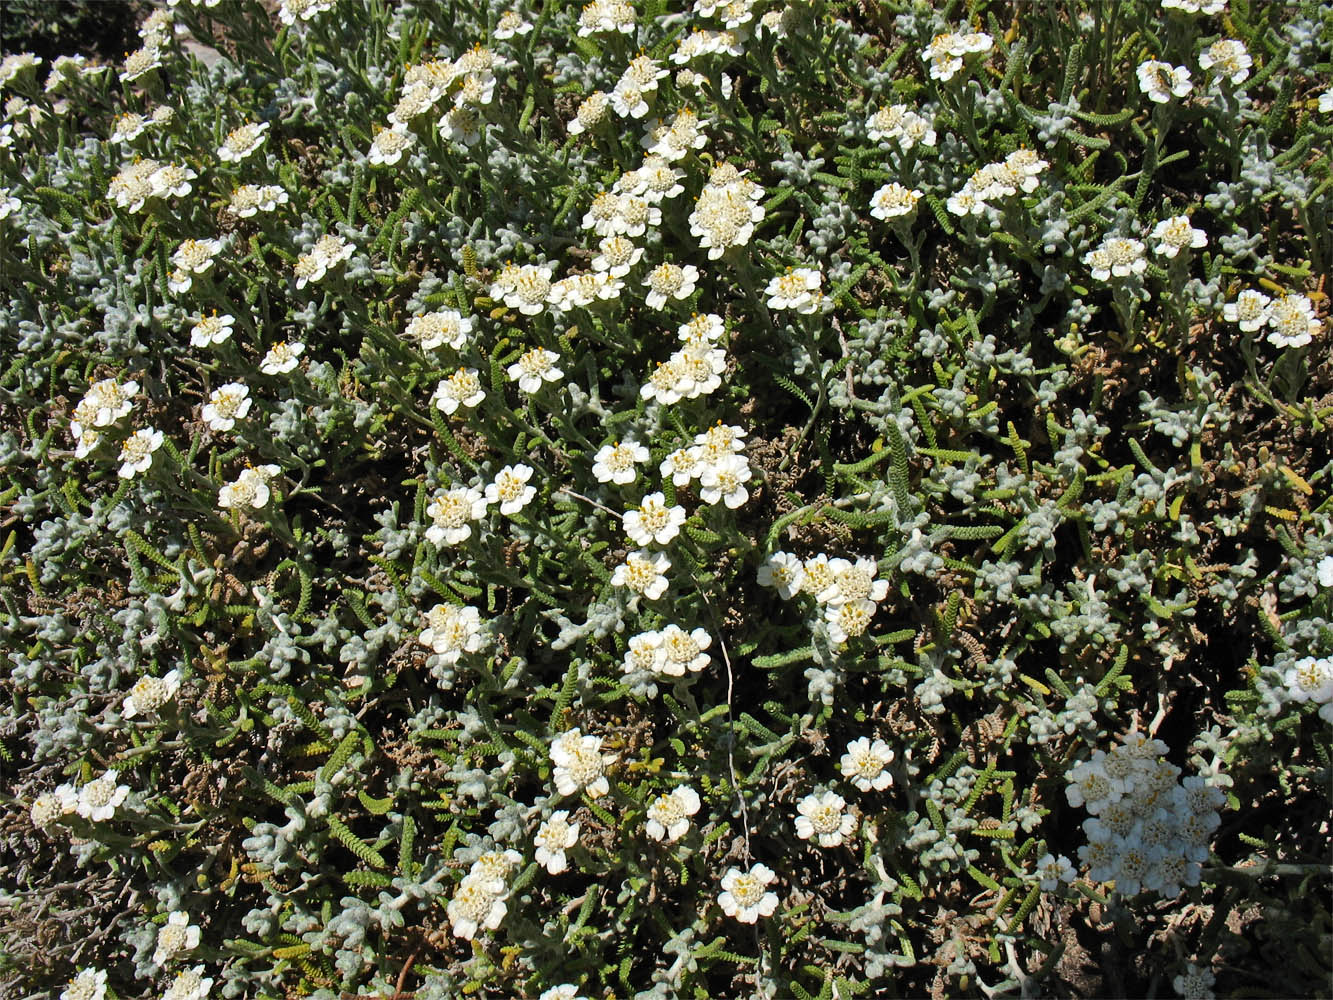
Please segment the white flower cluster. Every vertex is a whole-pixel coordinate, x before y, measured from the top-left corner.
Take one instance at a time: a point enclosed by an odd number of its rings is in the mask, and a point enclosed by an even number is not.
[[[1003,160],[984,165],[971,176],[961,189],[947,200],[946,205],[950,213],[961,216],[984,214],[992,201],[1012,197],[1019,192],[1030,193],[1038,188],[1040,176],[1050,164],[1031,150],[1025,148],[1013,151]]]
[[[1139,64],[1136,71],[1140,88],[1152,102],[1165,104],[1174,96],[1178,98],[1187,96],[1193,89],[1190,71],[1185,66],[1174,66],[1161,60],[1150,59]]]
[[[280,474],[280,468],[272,463],[244,468],[235,480],[222,486],[219,491],[218,506],[223,509],[238,509],[246,507],[257,510],[266,506],[271,496],[270,482]]]
[[[983,32],[951,33],[937,34],[921,52],[921,57],[929,66],[929,78],[944,82],[953,78],[963,67],[965,58],[975,55],[983,55],[992,50],[994,42],[991,36]]]
[[[299,256],[293,267],[297,289],[304,288],[307,283],[320,281],[328,271],[350,258],[356,250],[355,246],[338,235],[326,234],[318,239],[311,250]]]
[[[101,428],[105,428],[132,412],[134,405],[133,397],[139,387],[136,380],[126,380],[123,384],[114,378],[105,378],[93,383],[72,412],[70,431],[75,447],[75,456],[81,459],[87,457],[100,443],[102,436]]]
[[[693,447],[675,450],[666,456],[658,469],[663,477],[670,475],[676,488],[687,486],[696,477],[699,481],[699,497],[706,505],[721,503],[732,510],[746,503],[750,495],[745,484],[752,479],[752,471],[746,457],[741,453],[746,432],[743,428],[718,422],[712,428],[695,436]]]
[[[156,947],[152,957],[153,964],[163,966],[182,953],[196,949],[200,942],[201,932],[199,927],[191,924],[189,914],[183,911],[171,911],[167,920],[158,930]]]
[[[120,784],[118,771],[108,770],[96,779],[87,782],[78,788],[66,783],[36,797],[30,808],[30,817],[35,827],[44,828],[68,815],[75,814],[96,824],[112,819],[131,791],[128,785]]]
[[[711,663],[711,656],[705,651],[711,643],[711,637],[702,627],[688,631],[675,624],[669,624],[662,629],[641,632],[630,638],[623,662],[623,670],[627,673],[647,671],[661,677],[682,677],[689,673],[699,673]]]
[[[679,327],[678,336],[684,345],[666,361],[658,364],[639,391],[643,399],[655,399],[666,405],[710,394],[721,386],[722,376],[726,369],[727,357],[725,349],[715,346],[725,330],[721,317],[711,313],[694,315],[692,319]]]
[[[180,671],[173,669],[161,677],[145,675],[138,680],[124,700],[122,712],[124,718],[129,719],[138,716],[156,714],[165,705],[175,697],[180,685]]]
[[[777,880],[776,874],[764,864],[758,863],[745,872],[732,866],[721,879],[721,891],[718,901],[725,915],[732,917],[743,923],[754,924],[760,916],[771,916],[776,909],[778,902],[778,896],[767,888]]]
[[[765,291],[768,308],[779,311],[790,310],[805,314],[812,314],[831,304],[826,302],[822,290],[823,275],[818,269],[804,268],[788,268],[786,272],[771,279]]]
[[[119,207],[133,214],[141,211],[149,198],[184,197],[193,191],[190,181],[198,177],[192,168],[173,163],[164,164],[152,159],[138,159],[120,171],[109,181],[107,195]]]
[[[831,559],[822,553],[804,561],[789,553],[780,551],[769,556],[758,572],[758,582],[763,586],[776,588],[782,599],[787,600],[803,592],[813,596],[818,605],[822,605],[830,639],[837,644],[845,643],[849,638],[864,634],[880,602],[888,596],[888,581],[877,578],[878,564],[868,557],[858,557],[855,562],[842,558]]]
[[[1247,289],[1240,293],[1235,302],[1224,304],[1223,317],[1229,322],[1236,323],[1242,331],[1252,333],[1268,326],[1267,340],[1273,345],[1282,348],[1307,346],[1323,330],[1323,322],[1317,317],[1314,304],[1307,296],[1296,293],[1284,295],[1275,300],[1257,290]]]
[[[1068,772],[1066,795],[1071,806],[1085,808],[1091,815],[1082,825],[1089,841],[1077,851],[1093,882],[1115,881],[1117,891],[1129,895],[1151,890],[1171,899],[1184,887],[1199,884],[1200,862],[1207,860],[1212,833],[1221,822],[1217,811],[1226,802],[1223,792],[1198,776],[1177,781],[1181,769],[1162,759],[1167,745],[1133,729],[1109,752],[1097,751],[1091,760],[1079,763]]]
[[[1317,658],[1307,655],[1288,668],[1283,677],[1283,681],[1286,686],[1285,696],[1290,701],[1300,703],[1311,702],[1319,705],[1319,718],[1333,725],[1333,656]],[[1331,563],[1329,576],[1333,578],[1333,560],[1327,560]]]
[[[1103,238],[1102,244],[1084,255],[1083,261],[1091,270],[1091,275],[1095,280],[1106,281],[1113,277],[1119,278],[1142,275],[1147,269],[1147,259],[1145,255],[1145,245],[1137,239],[1115,236]]]
[[[578,841],[580,824],[570,822],[568,810],[560,810],[552,813],[541,825],[534,838],[536,862],[546,867],[549,874],[556,875],[566,870],[568,866],[566,851],[574,846]]]
[[[883,143],[890,140],[904,150],[909,150],[918,144],[930,147],[936,146],[937,135],[933,127],[933,122],[904,104],[883,105],[870,115],[865,122],[868,137],[873,141]]]
[[[498,928],[508,909],[506,901],[510,891],[509,881],[514,871],[522,863],[522,857],[516,850],[488,851],[474,861],[469,872],[460,882],[453,898],[448,905],[447,911],[455,936],[471,941],[479,929],[494,930]]]
[[[637,23],[637,15],[632,5],[626,0],[594,0],[582,8],[578,23],[578,37],[586,37],[598,33],[618,32],[627,35],[633,33]]]
[[[598,798],[608,793],[610,789],[609,782],[604,773],[604,768],[616,761],[615,755],[601,753],[602,737],[583,734],[578,727],[561,734],[554,739],[549,751],[550,759],[554,765],[553,780],[560,796],[573,795],[583,791],[591,798]]]
[[[701,806],[701,800],[693,788],[682,784],[668,793],[659,794],[649,805],[646,814],[645,832],[650,839],[672,843],[677,841],[688,832],[690,825],[689,818],[697,813]]]
[[[425,616],[426,628],[419,634],[419,642],[429,648],[446,664],[456,664],[463,653],[474,653],[481,650],[485,641],[485,631],[478,608],[442,603],[434,606]]]
[[[832,790],[805,796],[797,805],[798,814],[795,820],[795,828],[798,838],[805,840],[814,840],[822,848],[840,847],[855,831],[857,824],[856,816],[846,811],[846,800]]]
[[[755,225],[764,219],[764,210],[759,204],[766,191],[729,162],[715,165],[689,217],[690,233],[699,239],[701,249],[707,249],[709,260],[717,260],[729,247],[746,245],[752,237]]]

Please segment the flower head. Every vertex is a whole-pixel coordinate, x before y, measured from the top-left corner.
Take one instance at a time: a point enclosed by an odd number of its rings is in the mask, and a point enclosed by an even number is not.
[[[499,505],[501,514],[512,515],[519,512],[530,503],[536,493],[536,487],[528,484],[534,470],[525,464],[504,466],[497,474],[494,481],[486,487],[485,500],[488,505]]]
[[[166,923],[158,929],[157,944],[152,959],[155,965],[164,965],[180,953],[192,950],[197,947],[200,941],[200,927],[190,924],[190,915],[183,911],[173,911],[169,915]]]
[[[648,460],[650,453],[646,447],[631,439],[604,446],[595,454],[592,471],[598,482],[610,482],[620,485],[626,485],[634,481],[637,475],[636,465]]]
[[[887,770],[894,757],[894,753],[883,740],[862,737],[848,743],[840,762],[841,773],[850,780],[861,791],[881,791],[892,785],[892,774]]]
[[[693,788],[684,785],[656,797],[647,808],[645,832],[651,839],[671,843],[677,841],[688,831],[690,824],[689,818],[699,811],[701,804],[700,798]]]
[[[767,888],[776,881],[776,873],[761,863],[757,863],[746,873],[734,867],[728,869],[721,881],[721,891],[718,901],[725,915],[732,917],[743,923],[754,924],[759,917],[772,915],[778,905],[778,896]]]
[[[454,374],[443,380],[438,385],[433,398],[435,405],[447,415],[451,415],[461,407],[472,408],[476,406],[486,397],[476,369],[460,367]]]
[[[472,653],[480,651],[485,641],[484,629],[477,608],[442,603],[436,605],[425,615],[426,627],[420,634],[419,642],[430,649],[446,663],[455,664],[463,653]]]
[[[546,867],[551,875],[559,874],[567,869],[566,850],[574,846],[578,840],[580,824],[569,822],[569,814],[567,810],[560,810],[552,813],[550,817],[542,823],[534,839],[536,848],[535,860]]]
[[[1193,90],[1189,70],[1183,66],[1172,67],[1169,63],[1151,59],[1139,64],[1136,71],[1141,90],[1155,103],[1166,103],[1173,97],[1186,97]]]
[[[260,364],[260,371],[267,375],[287,374],[294,370],[299,362],[299,358],[306,346],[300,342],[292,342],[282,341],[273,345],[265,355]]]
[[[854,815],[844,812],[847,803],[841,796],[830,790],[820,794],[812,794],[802,799],[797,805],[798,815],[795,821],[797,837],[807,840],[814,838],[820,847],[838,847],[856,830],[856,819]]]
[[[612,575],[611,582],[613,586],[625,587],[652,600],[660,598],[666,591],[668,584],[666,572],[671,566],[671,562],[664,553],[640,549],[628,553],[625,562],[616,567]]]
[[[686,519],[686,513],[682,505],[666,506],[664,493],[656,492],[646,496],[638,507],[627,510],[623,517],[625,531],[632,541],[641,546],[652,544],[666,545],[678,534]]]
[[[1155,252],[1169,258],[1175,258],[1181,250],[1207,246],[1207,234],[1203,230],[1191,228],[1188,216],[1175,216],[1161,221],[1156,225],[1150,237],[1157,242]]]
[[[119,776],[117,771],[109,770],[98,778],[83,785],[78,791],[78,797],[75,810],[80,816],[93,822],[101,822],[113,818],[116,811],[130,793],[129,785],[117,784]]]
[[[229,431],[233,429],[237,421],[243,419],[250,409],[252,401],[249,397],[249,388],[244,383],[232,382],[219,387],[210,394],[209,400],[202,408],[202,418],[213,431]]]
[[[124,700],[122,714],[126,719],[145,714],[155,714],[174,697],[180,687],[180,675],[179,670],[173,669],[161,678],[145,675],[138,680]]]
[[[267,505],[271,495],[270,483],[281,471],[277,465],[268,464],[243,469],[236,480],[221,487],[218,500],[219,507],[225,509],[233,509],[248,507],[257,510]]]
[[[481,521],[486,515],[490,501],[478,489],[471,487],[455,487],[436,494],[427,506],[426,513],[432,522],[426,533],[426,539],[436,546],[460,544],[470,538],[472,533],[471,521]]]
[[[609,782],[604,773],[605,767],[616,761],[615,755],[601,753],[602,737],[584,735],[576,728],[558,736],[553,742],[549,752],[550,759],[554,765],[553,779],[560,795],[572,795],[584,790],[591,798],[597,798],[609,793]]]
[[[540,346],[527,351],[513,364],[506,370],[510,379],[518,381],[519,387],[523,392],[534,393],[540,390],[545,382],[558,382],[565,373],[555,365],[561,356]]]
[[[269,122],[247,123],[231,130],[217,152],[219,159],[226,163],[236,163],[242,161],[258,150],[265,140]]]
[[[153,453],[163,444],[164,436],[162,432],[153,428],[145,428],[136,431],[122,443],[120,456],[121,466],[118,473],[120,478],[131,479],[151,467]]]

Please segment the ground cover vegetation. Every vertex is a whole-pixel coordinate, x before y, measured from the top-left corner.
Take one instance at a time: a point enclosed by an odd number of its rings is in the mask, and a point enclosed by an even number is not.
[[[124,60],[9,52],[0,65],[0,502],[1,983],[11,997],[447,997],[1292,996],[1330,993],[1330,734],[1333,721],[1333,370],[1329,341],[1333,5],[1214,0],[973,3],[599,0],[508,8],[448,2],[188,0],[151,10]]]

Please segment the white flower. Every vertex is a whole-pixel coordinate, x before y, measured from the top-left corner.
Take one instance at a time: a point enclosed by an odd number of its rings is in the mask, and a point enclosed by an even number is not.
[[[494,32],[494,37],[501,40],[528,34],[533,30],[533,25],[525,20],[519,12],[512,10],[506,10],[499,17]]]
[[[245,123],[231,131],[216,152],[220,160],[227,163],[233,163],[242,161],[258,150],[265,140],[269,122]]]
[[[1107,806],[1119,801],[1124,791],[1123,780],[1109,776],[1100,762],[1086,761],[1077,765],[1068,772],[1066,794],[1069,804],[1075,808],[1082,806],[1094,816],[1100,814]]]
[[[158,45],[150,43],[127,55],[124,62],[122,71],[119,75],[120,80],[124,82],[132,82],[152,70],[161,66],[161,51]]]
[[[609,103],[609,97],[603,91],[594,91],[578,106],[575,118],[568,123],[567,130],[571,135],[581,134],[604,120]]]
[[[854,815],[844,812],[847,803],[841,796],[830,790],[820,794],[812,794],[802,799],[797,805],[798,815],[795,821],[796,836],[807,841],[813,837],[821,848],[839,847],[856,829],[856,819]]]
[[[268,504],[271,494],[270,481],[279,475],[281,469],[273,463],[259,466],[243,469],[236,480],[221,487],[218,500],[219,507],[225,509],[234,509],[246,506],[256,510],[261,509]]]
[[[249,387],[242,383],[232,382],[222,386],[212,392],[208,402],[202,408],[202,418],[213,431],[228,431],[233,429],[237,421],[244,418],[250,409],[252,401],[249,397]]]
[[[1120,237],[1107,237],[1099,247],[1085,254],[1083,260],[1091,269],[1092,277],[1097,280],[1107,280],[1112,277],[1126,277],[1132,275],[1140,275],[1146,270],[1147,262],[1144,252],[1144,244],[1137,240]]]
[[[447,415],[452,415],[459,407],[474,408],[486,397],[476,369],[460,367],[456,372],[440,382],[433,397],[434,404]]]
[[[621,235],[610,235],[599,242],[599,253],[593,260],[592,264],[594,271],[607,273],[616,278],[624,277],[643,255],[643,248],[637,246],[629,239]]]
[[[720,316],[710,313],[694,314],[691,319],[680,326],[678,330],[678,339],[686,343],[715,343],[720,339],[725,331],[724,322]]]
[[[90,386],[75,413],[75,422],[85,426],[89,424],[96,427],[107,426],[131,412],[134,406],[132,396],[138,391],[138,383],[134,380],[128,380],[122,384],[113,378],[98,380]]]
[[[869,738],[862,737],[848,743],[840,762],[841,773],[850,780],[861,792],[880,791],[892,785],[892,774],[887,770],[894,757],[894,753],[882,739],[876,739],[872,742]]]
[[[721,881],[721,891],[718,901],[725,915],[733,917],[743,923],[754,924],[760,916],[771,916],[778,904],[778,896],[766,888],[777,880],[775,873],[762,863],[758,863],[745,873],[734,867],[728,869]]]
[[[1048,853],[1041,857],[1037,863],[1036,874],[1040,881],[1040,886],[1043,891],[1055,891],[1061,883],[1068,883],[1073,881],[1076,873],[1069,859],[1063,855],[1056,857]]]
[[[1268,323],[1270,297],[1256,290],[1244,290],[1238,296],[1236,302],[1224,304],[1223,315],[1228,322],[1238,323],[1243,332],[1254,332]]]
[[[1215,975],[1210,969],[1197,967],[1193,962],[1187,964],[1184,972],[1174,977],[1172,981],[1173,989],[1185,1000],[1211,1000],[1215,995],[1212,988],[1215,982]],[[1176,0],[1183,7],[1184,0]],[[1167,5],[1168,0],[1163,0],[1163,6]]]
[[[279,19],[287,26],[295,26],[298,21],[309,21],[318,14],[326,12],[332,9],[334,5],[333,0],[280,0],[278,8]]]
[[[297,289],[304,288],[307,283],[320,281],[327,272],[339,264],[350,259],[356,248],[342,237],[330,234],[326,234],[318,239],[310,251],[301,255],[293,267]]]
[[[465,879],[460,885],[453,898],[448,905],[447,911],[455,936],[471,941],[479,929],[496,930],[508,911],[504,900],[507,895],[507,891],[500,895],[489,892],[481,885],[469,882]]]
[[[1287,294],[1272,303],[1268,311],[1268,324],[1270,328],[1267,338],[1270,343],[1279,347],[1304,347],[1322,331],[1322,322],[1316,317],[1313,304],[1307,296],[1299,294]]]
[[[780,598],[788,600],[800,592],[805,579],[805,575],[801,559],[789,553],[781,551],[771,554],[758,571],[758,582],[761,586],[777,588]]]
[[[193,191],[190,181],[197,178],[196,172],[191,168],[172,163],[168,163],[157,167],[152,173],[149,179],[154,195],[160,197],[168,196],[184,197]]]
[[[540,996],[538,1000],[588,1000],[578,993],[578,988],[571,984],[561,984],[545,990]]]
[[[162,444],[164,437],[162,432],[153,428],[146,428],[136,431],[123,442],[120,455],[121,467],[118,473],[120,478],[131,479],[139,473],[145,472],[152,464],[152,455]]]
[[[493,483],[486,486],[485,497],[487,505],[498,504],[501,513],[505,515],[513,515],[527,506],[536,494],[536,488],[528,483],[535,470],[524,464],[511,466],[507,465],[498,472]]]
[[[1224,38],[1215,42],[1200,53],[1199,62],[1204,70],[1214,70],[1215,75],[1229,79],[1233,85],[1238,85],[1248,78],[1252,64],[1252,59],[1243,43],[1237,40]]]
[[[31,52],[21,52],[7,55],[0,62],[0,86],[8,84],[29,70],[34,70],[43,63],[42,58]]]
[[[427,626],[419,635],[419,642],[429,648],[447,664],[455,664],[463,653],[472,653],[480,651],[484,644],[485,637],[478,608],[441,603],[434,606],[425,616]]]
[[[138,715],[155,714],[176,695],[180,685],[180,670],[172,669],[164,677],[143,676],[134,685],[129,695],[124,699],[122,713],[125,719],[133,718]]]
[[[1183,66],[1173,67],[1168,63],[1157,60],[1147,60],[1137,66],[1137,75],[1141,90],[1155,103],[1166,103],[1173,97],[1186,97],[1192,90],[1189,70]]]
[[[889,586],[887,580],[877,579],[878,565],[872,558],[860,557],[854,564],[845,559],[836,558],[829,561],[828,568],[833,578],[828,587],[817,595],[817,600],[828,605],[840,605],[849,601],[866,600],[877,603],[885,599]]]
[[[604,446],[595,454],[592,471],[598,482],[610,482],[620,485],[628,484],[634,481],[637,475],[636,465],[648,460],[650,453],[646,447],[631,439]]]
[[[516,363],[509,366],[507,373],[511,380],[517,380],[522,391],[533,394],[539,391],[545,382],[558,382],[565,373],[554,364],[561,358],[559,354],[538,346],[525,352]]]
[[[629,639],[621,669],[627,674],[633,674],[637,672],[656,672],[661,643],[661,632],[651,630],[637,634]]]
[[[183,911],[173,911],[169,915],[166,923],[159,928],[156,949],[152,957],[153,964],[164,965],[178,954],[192,950],[198,946],[200,939],[200,927],[190,924],[190,915]]]
[[[1161,0],[1162,9],[1174,9],[1189,14],[1197,14],[1216,15],[1222,13],[1226,7],[1226,0]]]
[[[444,137],[453,142],[469,147],[477,144],[481,137],[481,125],[479,117],[474,110],[464,107],[455,107],[447,112],[438,122],[437,127]]]
[[[864,634],[877,608],[873,601],[865,599],[856,599],[837,604],[830,604],[825,609],[825,619],[831,641],[836,644],[842,644],[850,638]]]
[[[78,791],[78,798],[75,810],[81,817],[96,822],[101,822],[112,818],[118,808],[130,793],[129,785],[117,784],[119,773],[113,770],[108,770],[98,778],[83,785]]]
[[[745,504],[750,495],[745,485],[752,477],[752,471],[743,456],[731,454],[722,457],[706,466],[701,473],[699,496],[704,503],[711,505],[721,500],[730,510]]]
[[[1333,588],[1333,555],[1322,557],[1317,565],[1316,569],[1318,580],[1321,586],[1327,588]]]
[[[46,827],[65,816],[75,812],[77,807],[78,794],[70,784],[61,784],[48,793],[40,794],[33,800],[30,811],[30,817],[33,825],[40,829]]]
[[[285,189],[276,185],[242,185],[234,190],[227,209],[229,213],[241,218],[250,218],[262,211],[266,213],[274,210],[279,205],[288,203],[290,199]]]
[[[655,798],[647,808],[645,830],[648,837],[654,840],[670,843],[677,841],[688,832],[690,824],[689,818],[699,811],[701,804],[698,794],[689,786],[682,785]]]
[[[565,851],[577,844],[580,825],[568,821],[569,813],[565,809],[552,813],[548,819],[542,823],[534,839],[536,847],[535,856],[536,862],[545,866],[549,874],[555,875],[565,871],[568,865]]]
[[[386,129],[381,129],[376,132],[369,151],[368,160],[372,165],[383,166],[391,166],[398,163],[406,151],[414,145],[416,138],[404,123],[397,123]]]
[[[646,91],[634,82],[622,78],[614,88],[610,96],[611,109],[619,116],[641,119],[651,110],[648,100],[656,89]]]
[[[107,972],[103,970],[91,969],[83,969],[72,979],[66,989],[61,992],[59,1000],[104,1000],[106,993]]]
[[[616,567],[611,578],[612,585],[618,587],[626,587],[652,600],[660,598],[666,591],[668,584],[665,574],[672,564],[664,553],[639,549],[628,553],[625,562]]]
[[[555,738],[549,752],[550,758],[554,766],[553,779],[560,795],[572,795],[584,790],[591,798],[598,798],[609,793],[609,782],[603,772],[606,766],[614,762],[616,756],[601,753],[602,737],[583,735],[577,728]]]
[[[1182,249],[1206,247],[1208,241],[1206,233],[1202,230],[1192,228],[1188,216],[1175,216],[1158,222],[1151,235],[1152,239],[1158,241],[1155,252],[1174,259]]]
[[[457,351],[464,348],[473,329],[474,321],[453,309],[443,309],[425,314],[417,314],[409,323],[405,331],[405,336],[419,341],[422,348],[426,350],[433,350],[445,345]]]
[[[212,266],[215,258],[222,248],[221,240],[207,239],[201,240],[187,239],[178,246],[171,259],[177,269],[194,274],[206,273]]]
[[[108,141],[115,143],[122,143],[129,142],[142,135],[147,126],[147,122],[142,115],[132,112],[127,112],[117,116],[114,121],[113,129]]]
[[[872,195],[870,204],[871,208],[870,213],[873,217],[886,221],[895,218],[909,216],[915,213],[918,201],[924,196],[922,191],[915,189],[909,189],[896,182],[892,182],[881,187]]]
[[[1283,677],[1287,696],[1291,701],[1300,702],[1312,701],[1321,705],[1333,701],[1333,657],[1318,658],[1306,656],[1287,669]]]
[[[522,857],[516,850],[508,849],[504,851],[494,850],[483,852],[473,863],[460,885],[477,885],[492,895],[507,896],[508,892],[507,882],[516,867],[522,863]]]
[[[645,546],[651,544],[666,545],[677,536],[687,516],[683,507],[679,505],[667,507],[663,493],[657,492],[645,496],[639,507],[627,510],[623,517],[625,532],[636,545]]]
[[[780,310],[793,309],[800,313],[813,313],[818,309],[822,300],[822,274],[818,269],[799,268],[795,269],[789,268],[785,274],[777,276],[771,279],[765,291],[768,296],[767,304],[770,309]]]
[[[1324,114],[1333,113],[1333,87],[1330,88],[1319,94],[1317,107],[1319,112]]]
[[[678,487],[686,486],[703,471],[703,467],[692,449],[681,448],[669,453],[660,464],[659,471],[663,477],[671,476],[673,484]]]
[[[267,375],[288,374],[297,367],[299,356],[303,353],[305,345],[300,342],[293,342],[281,341],[269,349],[260,363],[260,371]]]
[[[426,539],[436,546],[447,545],[457,545],[471,537],[472,531],[469,521],[479,521],[485,517],[488,509],[488,503],[479,490],[471,487],[456,487],[437,494],[427,506],[426,513],[433,522],[426,532]]]
[[[554,271],[554,265],[550,264],[524,265],[518,268],[511,278],[512,284],[504,290],[503,299],[506,306],[517,309],[524,315],[536,315],[540,313],[549,299],[552,285],[551,278]],[[496,297],[494,289],[491,296]]]
[[[199,964],[190,969],[180,971],[162,996],[162,1000],[206,1000],[214,980],[203,976],[205,965]]]
[[[696,673],[702,671],[711,661],[711,657],[703,651],[711,644],[711,636],[699,627],[688,633],[675,624],[668,624],[659,634],[658,654],[654,669],[661,675],[672,677],[682,677],[688,672]]]
[[[684,300],[694,292],[699,275],[698,270],[692,265],[679,266],[665,261],[652,270],[642,284],[650,290],[645,301],[650,308],[659,309],[665,308],[668,299]]]

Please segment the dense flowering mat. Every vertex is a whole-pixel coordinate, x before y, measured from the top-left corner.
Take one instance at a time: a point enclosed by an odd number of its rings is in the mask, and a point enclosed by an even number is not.
[[[6,996],[117,997],[607,997],[1286,996],[1330,993],[1330,735],[1333,722],[1333,375],[1329,323],[1333,6],[1214,0],[947,3],[612,0],[506,8],[444,2],[175,0],[150,13],[123,64],[11,54],[0,63],[0,564],[1,982]]]

